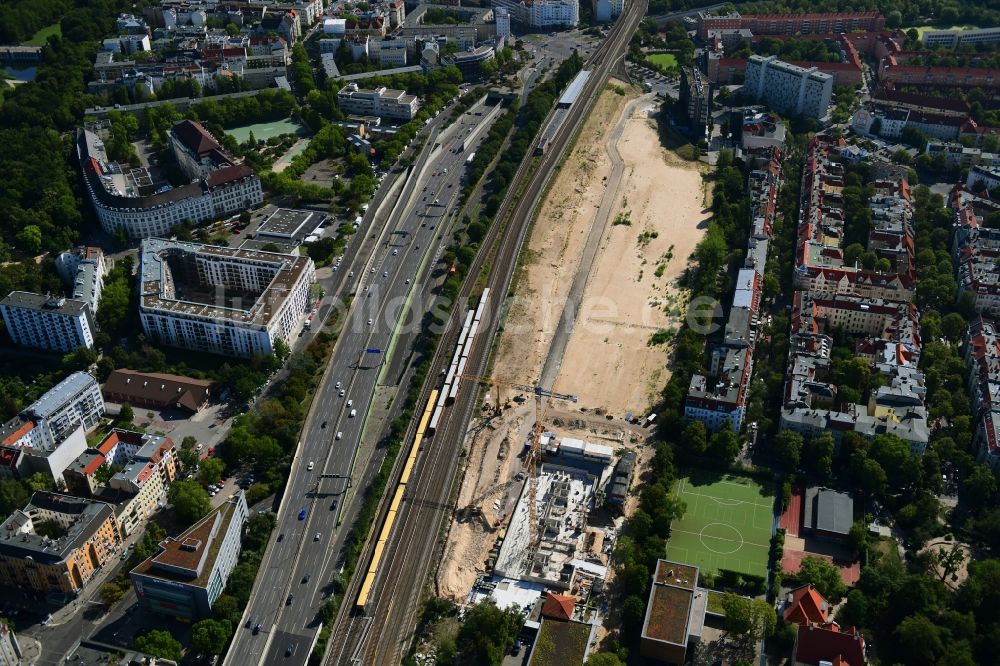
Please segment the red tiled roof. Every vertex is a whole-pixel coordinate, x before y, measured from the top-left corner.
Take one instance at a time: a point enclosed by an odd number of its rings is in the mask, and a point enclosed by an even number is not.
[[[790,592],[791,599],[783,614],[785,622],[793,622],[797,624],[820,623],[825,623],[827,620],[829,604],[815,589],[812,585],[804,585]]]
[[[850,666],[865,666],[864,637],[853,627],[841,632],[837,624],[832,622],[821,625],[799,625],[795,656],[792,660],[812,665],[818,664],[820,660],[834,661],[839,659],[840,663]]]
[[[561,620],[568,620],[572,618],[576,601],[575,597],[550,593],[548,593],[542,607],[541,612],[543,616]]]
[[[97,450],[101,452],[102,455],[107,456],[111,449],[120,441],[118,431],[113,431],[97,446]]]
[[[4,445],[10,445],[20,439],[34,428],[34,423],[30,421],[27,421],[18,429],[1,442]]]
[[[240,164],[225,167],[211,172],[206,181],[210,188],[241,180],[254,174],[254,172],[247,166]]]
[[[213,150],[220,150],[221,147],[201,124],[190,120],[185,120],[176,124],[172,130],[181,143],[197,155],[201,155],[209,152]]]
[[[83,475],[88,476],[92,475],[106,462],[106,458],[102,453],[93,458],[83,470]]]

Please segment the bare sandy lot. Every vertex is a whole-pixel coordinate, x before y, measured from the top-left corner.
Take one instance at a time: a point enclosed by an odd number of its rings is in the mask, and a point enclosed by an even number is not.
[[[704,187],[699,164],[684,161],[660,146],[655,122],[648,118],[652,105],[639,105],[627,122],[617,147],[624,161],[624,172],[613,215],[605,230],[597,257],[592,267],[583,301],[554,389],[579,395],[581,403],[620,416],[627,410],[643,413],[655,400],[655,395],[668,379],[666,367],[669,349],[668,345],[649,345],[650,337],[659,330],[677,330],[686,297],[675,286],[701,236],[709,214],[704,211]],[[602,190],[600,181],[592,181],[590,189]]]
[[[608,136],[629,98],[605,90],[584,124],[574,148],[565,160],[538,214],[527,243],[526,258],[518,272],[515,287],[516,294],[507,317],[494,362],[494,375],[507,381],[532,384],[537,381],[558,323],[567,294],[579,264],[590,227],[605,191],[603,185],[610,171],[610,162],[605,147]]]

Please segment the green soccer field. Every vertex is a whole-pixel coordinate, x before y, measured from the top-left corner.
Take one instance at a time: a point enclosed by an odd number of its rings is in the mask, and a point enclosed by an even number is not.
[[[683,518],[673,522],[667,548],[667,560],[696,565],[704,572],[717,574],[720,568],[758,576],[766,576],[773,519],[773,496],[765,493],[760,484],[750,478],[728,474],[698,473],[677,480],[672,491],[687,505]]]

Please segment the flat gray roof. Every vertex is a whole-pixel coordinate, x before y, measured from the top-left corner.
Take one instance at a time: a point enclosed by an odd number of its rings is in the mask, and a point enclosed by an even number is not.
[[[53,297],[24,291],[14,291],[1,301],[0,305],[19,308],[38,310],[73,316],[77,316],[83,312],[85,305],[83,301],[65,298],[60,296]]]
[[[302,233],[309,221],[316,213],[311,211],[281,208],[273,213],[258,229],[258,235],[276,236],[280,238],[291,238]]]
[[[588,79],[591,73],[591,70],[581,70],[567,87],[558,102],[558,106],[569,106],[575,103]]]
[[[853,500],[849,494],[822,487],[811,487],[806,490],[804,523],[805,527],[826,532],[841,534],[848,534],[853,523]]]
[[[97,379],[85,372],[79,371],[70,375],[42,396],[34,403],[28,407],[26,411],[40,418],[46,418],[61,408],[72,398],[90,387],[97,387]]]

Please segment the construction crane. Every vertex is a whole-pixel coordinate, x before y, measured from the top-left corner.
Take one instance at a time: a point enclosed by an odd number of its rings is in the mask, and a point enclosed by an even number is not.
[[[474,375],[458,375],[458,378],[467,379],[496,387],[496,413],[500,414],[500,401],[499,388],[504,386],[531,393],[535,396],[536,408],[536,415],[531,444],[524,462],[527,486],[529,518],[529,547],[523,552],[528,553],[536,552],[541,540],[541,533],[538,526],[537,497],[538,474],[541,455],[541,440],[544,430],[543,424],[545,409],[543,398],[548,397],[577,402],[578,395],[560,393],[543,388],[539,385],[527,385]]]
[[[543,433],[543,419],[545,407],[541,392],[535,392],[536,404],[536,420],[531,445],[525,460],[525,470],[527,481],[529,520],[529,545],[525,552],[529,554],[537,552],[541,537],[537,522],[538,518],[537,509],[538,465],[541,457],[541,440]]]
[[[496,389],[496,410],[499,414],[500,406],[500,397],[499,392],[501,387],[505,387],[530,393],[536,396],[536,401],[542,397],[549,397],[568,401],[576,403],[578,400],[578,396],[574,394],[568,394],[557,392],[542,388],[540,385],[529,385],[511,382],[494,378],[470,374],[457,375],[456,380],[461,379],[465,379],[492,386]]]

